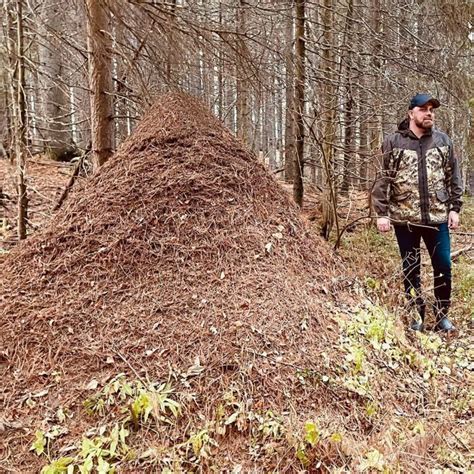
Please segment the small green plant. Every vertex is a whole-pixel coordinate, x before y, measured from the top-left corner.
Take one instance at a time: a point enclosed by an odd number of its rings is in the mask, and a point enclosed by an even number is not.
[[[372,450],[366,453],[364,457],[359,466],[360,472],[375,472],[375,471],[387,473],[389,472],[383,454],[376,449],[372,449]]]
[[[66,430],[58,425],[54,425],[47,431],[37,430],[35,433],[35,438],[31,446],[30,445],[30,450],[34,451],[38,455],[43,455],[49,456],[51,444],[53,440],[66,432]]]
[[[321,437],[321,433],[319,429],[316,424],[312,421],[307,421],[304,427],[304,431],[303,440],[299,442],[296,450],[296,457],[302,464],[305,467],[309,466],[310,462],[310,458],[308,453],[308,449],[313,448],[319,443]]]
[[[180,404],[170,397],[174,392],[169,384],[162,384],[158,387],[151,385],[146,389],[140,385],[135,388],[134,398],[130,405],[130,414],[135,427],[137,427],[140,420],[147,422],[150,414],[158,421],[169,422],[169,420],[165,415],[170,414],[177,418],[181,412]]]
[[[123,411],[129,411],[131,419],[135,428],[137,429],[140,421],[147,422],[150,415],[158,421],[170,422],[166,415],[171,415],[176,418],[181,414],[181,405],[172,398],[174,391],[170,385],[166,383],[159,384],[153,383],[149,383],[146,385],[140,381],[136,381],[130,382],[126,379],[125,374],[120,374],[115,377],[98,393],[84,402],[84,406],[89,414],[97,413],[103,415],[107,409],[115,405],[120,405]]]
[[[63,457],[54,461],[42,468],[41,474],[57,474],[78,472],[82,474],[87,474],[93,472],[95,468],[97,473],[106,474],[113,474],[118,464],[123,461],[132,459],[134,456],[126,441],[129,433],[124,424],[116,424],[107,436],[104,427],[100,430],[102,434],[100,434],[92,439],[87,437],[82,439],[80,450],[78,454],[74,457]]]
[[[257,420],[261,422],[258,427],[258,431],[262,433],[263,437],[266,438],[281,439],[283,436],[285,431],[283,422],[280,417],[276,416],[272,411],[267,411],[265,416],[257,416]]]
[[[44,453],[48,442],[44,432],[38,429],[35,433],[35,439],[30,448],[30,450],[34,450],[37,455],[40,455]]]
[[[210,430],[208,428],[204,428],[192,434],[187,441],[186,445],[191,446],[193,452],[195,456],[199,459],[203,458],[207,458],[210,456],[212,447],[217,446],[217,442],[211,436]]]
[[[378,407],[377,403],[373,401],[368,401],[365,407],[365,409],[366,413],[369,418],[372,418],[376,416],[379,410]]]
[[[50,464],[42,468],[41,474],[68,474],[74,472],[74,465],[73,467],[74,457],[63,457],[54,461]]]
[[[78,454],[74,457],[64,457],[54,460],[42,469],[41,474],[72,474],[78,472],[82,474],[96,472],[100,474],[113,474],[120,463],[134,459],[136,455],[127,444],[127,439],[130,434],[130,427],[139,428],[140,423],[146,423],[151,416],[158,422],[172,423],[170,417],[177,418],[181,413],[181,405],[173,398],[174,392],[169,384],[144,383],[140,381],[127,381],[125,374],[118,374],[95,395],[84,402],[84,406],[89,414],[104,414],[105,410],[115,406],[123,415],[122,420],[114,425],[107,434],[107,426],[100,427],[97,436],[91,437],[87,436],[82,439]],[[47,454],[49,459],[50,444],[51,440],[63,433],[64,429],[59,426],[54,426],[49,432],[37,431],[31,447],[38,455]]]
[[[319,442],[321,434],[315,423],[311,421],[309,421],[305,423],[305,434],[304,439],[306,443],[313,447]]]
[[[136,384],[141,382],[129,384],[124,373],[120,373],[107,383],[102,390],[93,396],[85,400],[83,404],[89,414],[97,413],[100,415],[104,415],[106,410],[113,406],[117,405],[118,403],[123,402],[128,398],[133,396],[136,388]]]
[[[363,347],[359,345],[349,346],[348,351],[349,349],[349,353],[346,357],[346,361],[353,362],[354,367],[353,368],[353,374],[357,374],[361,372],[363,368],[363,363],[365,359],[365,351]]]
[[[368,289],[377,291],[378,290],[380,289],[381,285],[381,281],[373,277],[368,276],[365,280],[365,284]]]

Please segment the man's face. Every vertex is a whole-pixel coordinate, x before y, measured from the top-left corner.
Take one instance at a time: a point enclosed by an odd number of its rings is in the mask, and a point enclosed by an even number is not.
[[[410,117],[414,122],[417,127],[427,130],[431,129],[434,123],[434,116],[435,112],[433,106],[429,103],[425,105],[420,107],[414,107],[409,113]]]

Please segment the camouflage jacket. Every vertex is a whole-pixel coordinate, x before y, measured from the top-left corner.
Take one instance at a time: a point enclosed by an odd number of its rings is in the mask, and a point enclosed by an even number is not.
[[[462,205],[462,183],[459,163],[454,154],[451,140],[446,134],[434,129],[431,133],[418,138],[411,130],[400,130],[386,137],[382,147],[383,156],[382,170],[375,183],[372,192],[372,202],[378,217],[389,216],[394,224],[416,223],[427,224],[439,224],[447,221],[448,212],[452,210],[459,212]]]

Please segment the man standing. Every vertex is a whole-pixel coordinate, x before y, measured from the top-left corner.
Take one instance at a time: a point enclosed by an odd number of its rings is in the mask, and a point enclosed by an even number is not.
[[[433,128],[435,111],[440,105],[439,101],[428,94],[415,94],[409,105],[408,116],[399,126],[398,130],[385,138],[382,146],[383,158],[382,173],[375,183],[372,192],[372,201],[377,217],[377,227],[380,232],[388,232],[393,224],[402,259],[405,291],[411,305],[415,306],[421,319],[414,319],[410,326],[412,330],[423,331],[426,304],[421,291],[421,268],[420,245],[422,238],[430,255],[434,273],[434,287],[436,324],[435,330],[446,332],[454,331],[454,327],[448,318],[448,311],[451,301],[451,266],[449,229],[456,229],[459,225],[459,214],[462,204],[462,186],[459,163],[454,154],[452,142],[447,135]]]

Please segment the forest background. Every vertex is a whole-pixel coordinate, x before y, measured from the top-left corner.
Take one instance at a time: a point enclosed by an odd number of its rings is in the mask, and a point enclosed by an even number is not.
[[[472,147],[472,2],[468,1],[379,0],[259,1],[117,1],[3,0],[0,64],[1,153],[17,163],[20,239],[26,236],[27,207],[26,158],[41,152],[56,160],[68,160],[88,153],[95,167],[100,166],[132,131],[140,117],[160,92],[180,89],[202,98],[213,112],[270,166],[273,172],[292,184],[295,201],[302,204],[304,182],[315,184],[321,192],[322,232],[328,238],[333,226],[338,196],[354,189],[370,190],[374,176],[374,162],[384,133],[392,131],[405,115],[410,96],[419,91],[429,91],[442,101],[436,124],[453,138],[468,184]]]

